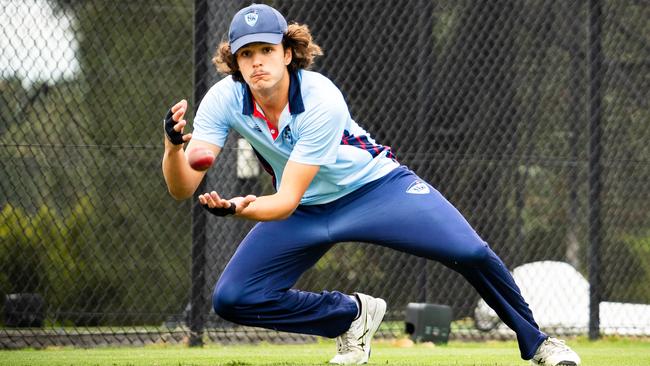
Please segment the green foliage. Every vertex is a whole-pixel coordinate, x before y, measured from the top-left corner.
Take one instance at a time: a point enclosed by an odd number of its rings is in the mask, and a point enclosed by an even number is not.
[[[634,303],[650,303],[650,269],[650,231],[646,231],[637,235],[626,235],[610,244],[603,247],[602,254],[602,264],[609,271],[603,271],[601,276],[605,289],[604,298],[609,301],[618,301]]]
[[[176,286],[168,289],[160,283],[161,278],[178,279],[180,287],[186,283],[178,273],[183,266],[172,263],[165,257],[172,253],[152,245],[134,251],[134,246],[113,244],[119,237],[106,240],[106,231],[98,229],[106,225],[107,217],[101,214],[88,197],[84,197],[70,208],[62,211],[43,205],[32,213],[7,203],[3,208],[0,218],[0,268],[4,268],[0,275],[1,295],[10,293],[37,292],[43,295],[47,303],[49,320],[54,323],[82,325],[117,324],[129,324],[164,321],[159,315],[154,318],[140,317],[136,314],[151,312],[155,310],[164,314],[164,306],[183,307],[184,292],[173,293]],[[119,314],[120,309],[130,308],[134,314]],[[166,299],[161,310],[159,301],[161,297]]]
[[[0,267],[4,269],[0,282],[2,286],[2,295],[10,293],[37,292],[43,295],[50,309],[66,309],[67,313],[83,312],[94,297],[88,296],[87,287],[97,288],[103,281],[102,276],[92,276],[94,263],[87,255],[84,240],[92,240],[94,211],[88,198],[83,198],[66,212],[60,212],[44,205],[32,214],[10,204],[6,204],[0,213],[0,242],[4,243],[0,249]],[[69,320],[79,323],[76,319],[56,319],[57,314],[52,314],[58,322]]]
[[[191,3],[184,1],[173,1],[162,4],[156,1],[127,2],[122,6],[101,2],[88,2],[73,8],[79,20],[80,48],[80,62],[84,77],[82,81],[84,88],[83,104],[92,120],[93,128],[89,130],[93,143],[100,144],[128,143],[134,145],[149,145],[160,146],[162,135],[160,121],[165,112],[175,101],[192,96],[192,30]]]
[[[74,18],[80,70],[73,80],[50,80],[46,83],[26,86],[19,80],[0,80],[0,101],[8,108],[0,108],[0,191],[10,193],[0,197],[0,206],[3,210],[0,283],[3,293],[33,291],[42,293],[47,301],[50,320],[55,323],[92,324],[160,324],[168,314],[180,313],[185,307],[189,291],[190,233],[189,203],[175,203],[167,193],[160,170],[162,140],[161,117],[172,102],[181,98],[190,98],[192,93],[192,2],[183,1],[99,2],[68,0],[53,0],[58,16]]]

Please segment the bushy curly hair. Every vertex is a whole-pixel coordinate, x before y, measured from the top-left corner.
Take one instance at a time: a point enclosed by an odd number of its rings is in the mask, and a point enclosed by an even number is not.
[[[323,54],[321,47],[313,42],[313,38],[307,25],[294,23],[289,25],[283,37],[282,43],[284,48],[290,48],[292,51],[292,60],[288,67],[290,73],[299,69],[310,69],[313,64],[316,57]],[[218,72],[227,75],[232,75],[234,81],[245,82],[238,66],[236,56],[232,54],[229,42],[225,41],[219,44],[213,57],[212,61]]]

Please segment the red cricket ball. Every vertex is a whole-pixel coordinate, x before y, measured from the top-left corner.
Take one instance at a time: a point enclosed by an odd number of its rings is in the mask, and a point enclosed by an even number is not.
[[[195,170],[200,171],[204,171],[208,169],[213,163],[215,159],[214,153],[210,150],[206,148],[195,148],[187,152],[188,161],[191,167]]]

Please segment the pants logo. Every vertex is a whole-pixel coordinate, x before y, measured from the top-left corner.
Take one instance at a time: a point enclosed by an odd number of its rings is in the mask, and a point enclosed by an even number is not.
[[[430,189],[428,185],[420,180],[416,180],[410,184],[406,191],[406,193],[413,194],[426,194],[430,193]]]

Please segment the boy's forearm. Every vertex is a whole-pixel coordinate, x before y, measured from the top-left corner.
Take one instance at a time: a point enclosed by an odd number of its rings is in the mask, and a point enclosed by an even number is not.
[[[168,144],[171,145],[167,140],[163,157],[162,164],[163,173],[168,190],[171,196],[178,200],[189,198],[194,192],[197,187],[193,187],[191,176],[193,172],[190,171],[191,169],[188,164],[182,147],[168,146]]]
[[[283,197],[277,193],[272,195],[256,197],[257,199],[240,212],[237,216],[256,221],[266,221],[283,220],[290,216],[299,204],[297,202],[293,202],[289,199]]]

